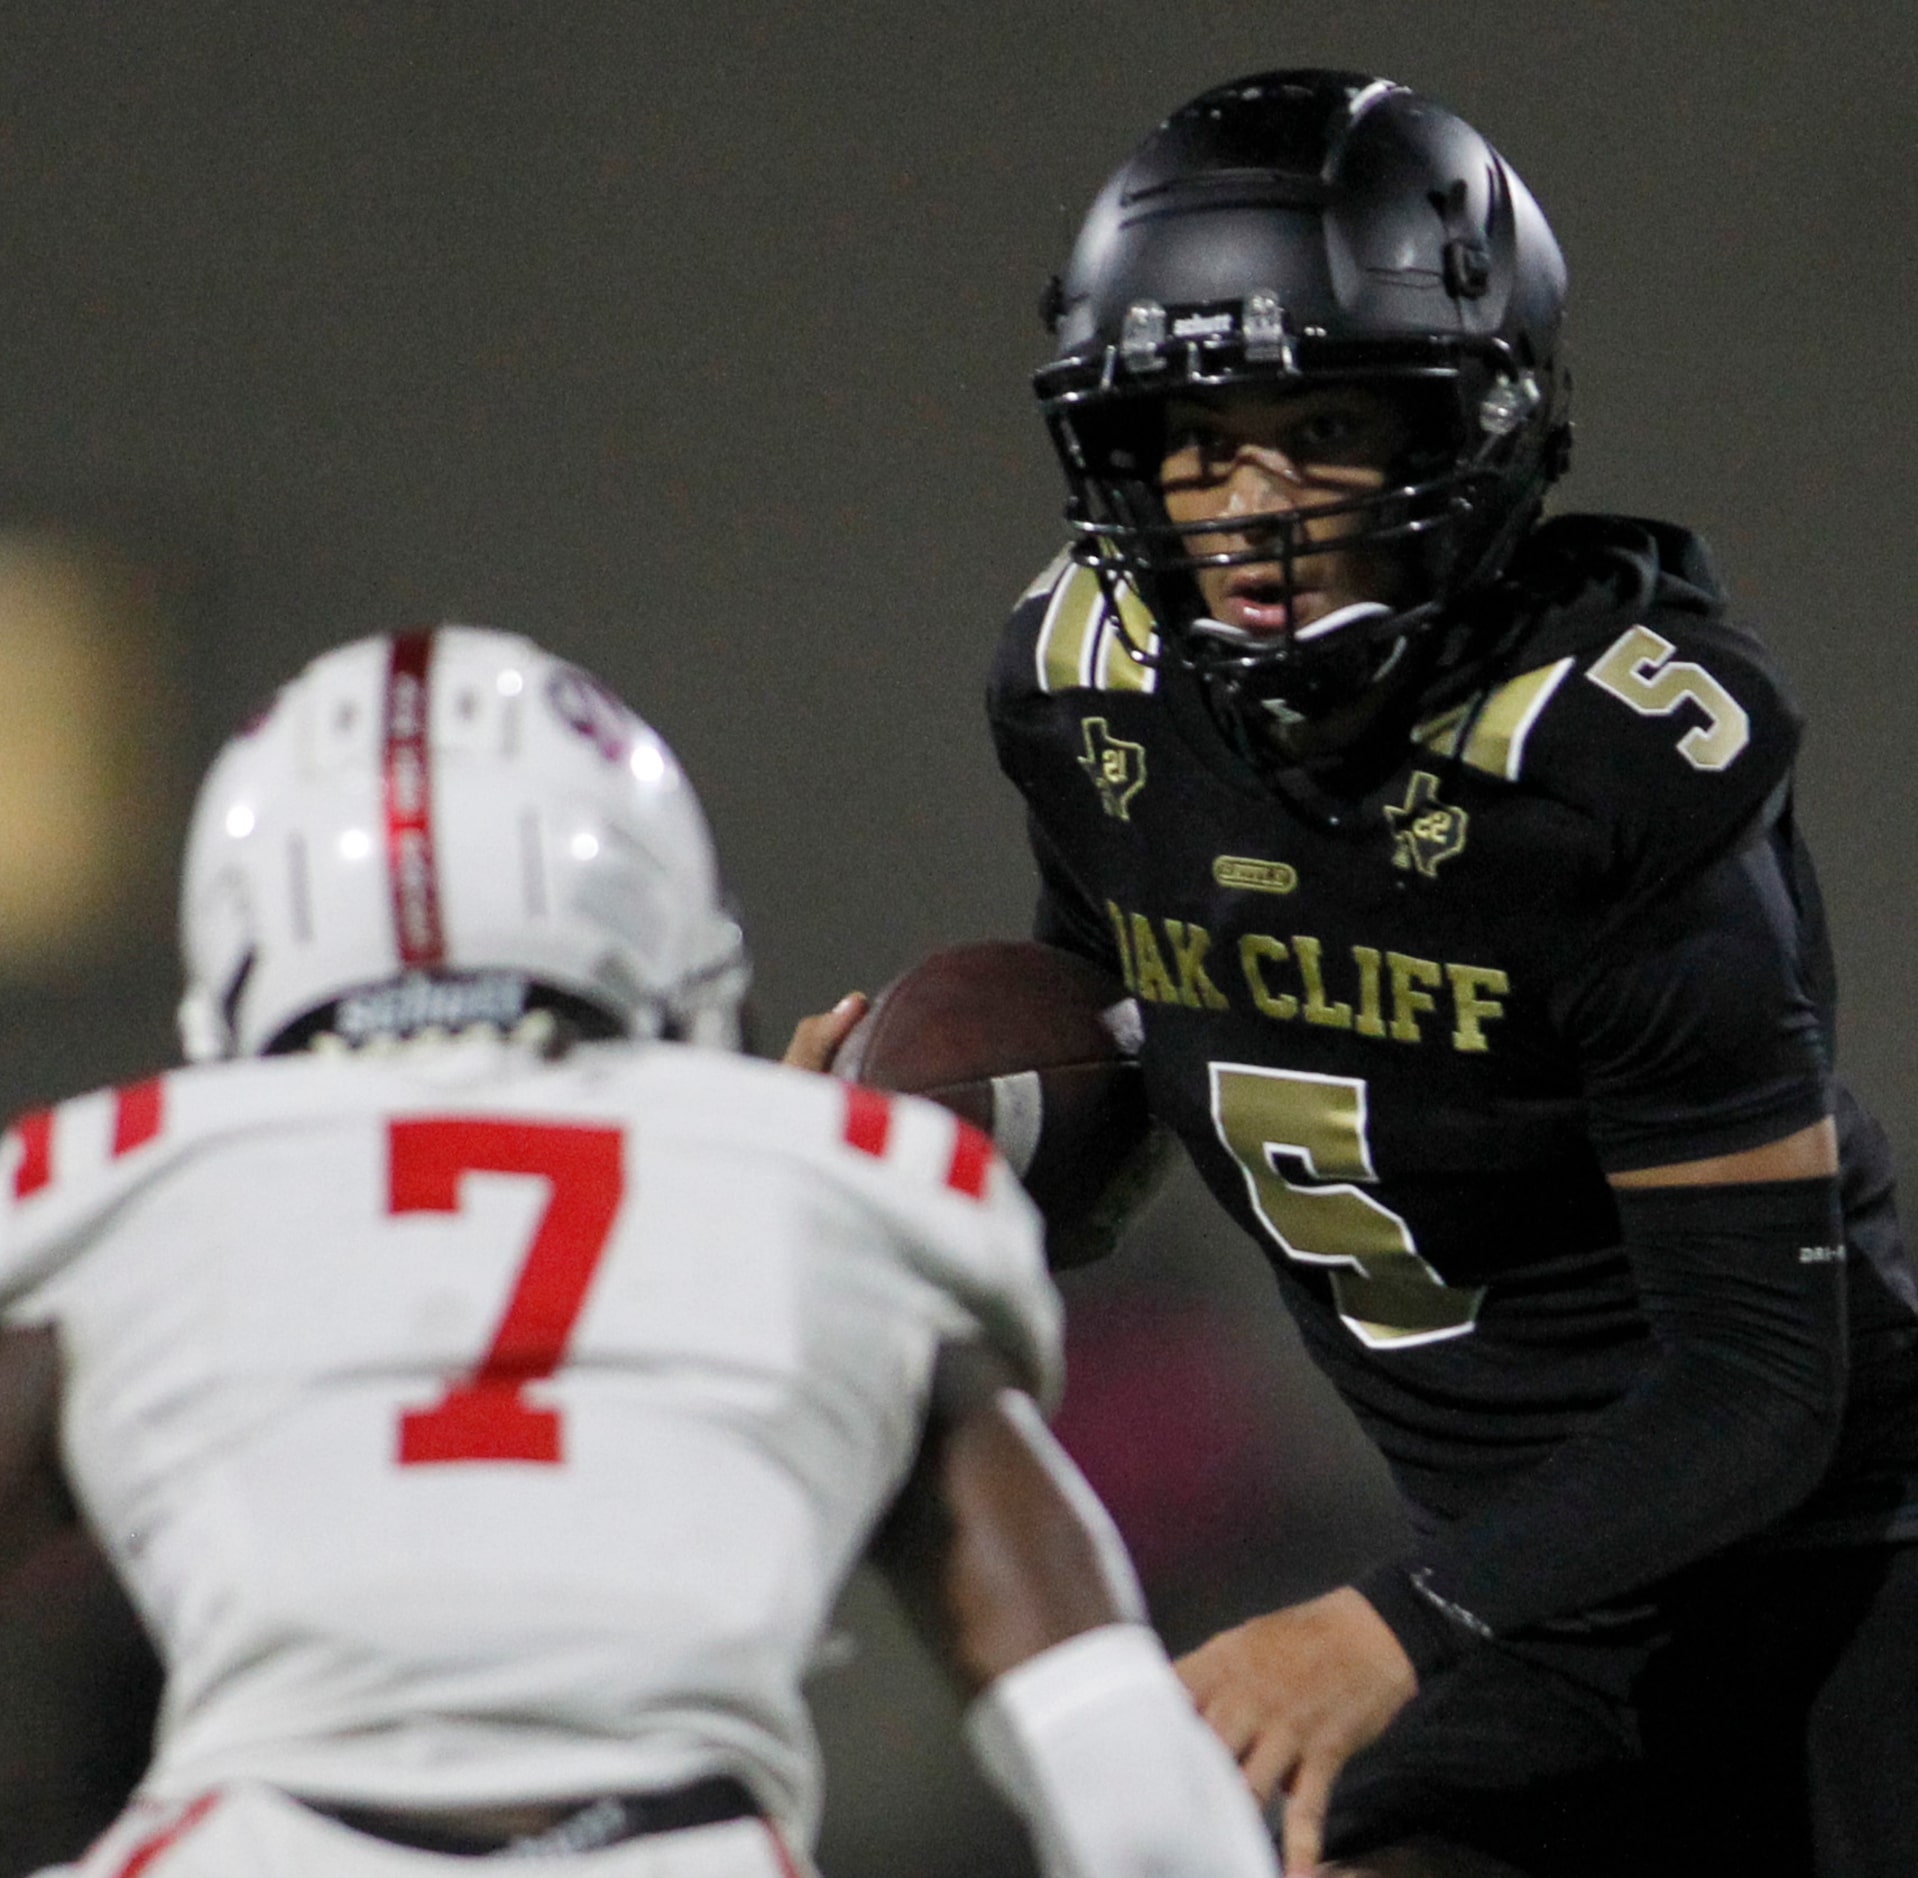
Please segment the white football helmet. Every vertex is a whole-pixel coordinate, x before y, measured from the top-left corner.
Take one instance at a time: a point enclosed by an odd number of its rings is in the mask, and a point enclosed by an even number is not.
[[[532,1003],[584,1008],[612,1031],[736,1047],[748,968],[741,931],[724,902],[710,830],[692,789],[665,742],[599,682],[517,634],[449,624],[430,631],[362,639],[316,659],[218,757],[200,790],[188,838],[180,917],[187,986],[178,1017],[188,1059],[255,1054],[321,1030],[358,1038],[489,1021],[509,1029]]]

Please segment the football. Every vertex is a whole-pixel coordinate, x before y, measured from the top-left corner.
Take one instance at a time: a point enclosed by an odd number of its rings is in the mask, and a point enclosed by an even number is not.
[[[989,1134],[1021,1179],[1046,1220],[1048,1258],[1055,1267],[1083,1263],[1110,1250],[1127,1218],[1146,1197],[1165,1158],[1165,1138],[1150,1120],[1138,1060],[1137,1008],[1122,984],[1077,955],[1033,941],[983,941],[939,949],[885,987],[838,1053],[834,1073],[872,1088],[928,1096]]]

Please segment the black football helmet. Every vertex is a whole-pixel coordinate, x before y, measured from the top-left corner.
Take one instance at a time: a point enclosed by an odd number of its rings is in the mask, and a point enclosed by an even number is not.
[[[1057,348],[1034,382],[1068,481],[1075,554],[1113,587],[1129,582],[1156,616],[1161,653],[1198,671],[1216,708],[1239,727],[1314,718],[1354,700],[1423,642],[1426,668],[1455,661],[1463,634],[1434,635],[1498,576],[1569,456],[1568,385],[1558,340],[1566,272],[1544,215],[1513,171],[1475,130],[1440,105],[1388,80],[1341,72],[1296,69],[1255,75],[1214,88],[1173,113],[1116,172],[1096,200],[1044,308]],[[1327,384],[1365,384],[1391,397],[1411,439],[1378,490],[1298,509],[1234,517],[1230,530],[1253,544],[1230,552],[1201,552],[1220,522],[1174,524],[1159,493],[1168,400]],[[1304,521],[1337,515],[1340,546],[1388,550],[1404,572],[1402,599],[1358,602],[1299,629],[1257,634],[1205,618],[1195,575],[1204,567],[1270,563],[1282,570],[1290,618],[1295,562],[1310,552]]]

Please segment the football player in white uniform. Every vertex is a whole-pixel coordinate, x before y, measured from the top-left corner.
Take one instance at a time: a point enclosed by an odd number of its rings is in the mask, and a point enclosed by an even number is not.
[[[1166,1665],[1111,1527],[1038,1417],[1060,1380],[1059,1317],[1029,1204],[986,1140],[942,1111],[727,1052],[747,969],[697,800],[661,740],[597,683],[518,636],[450,627],[352,644],[315,662],[219,758],[198,799],[183,887],[188,1069],[23,1119],[0,1163],[0,1551],[13,1556],[78,1517],[99,1537],[153,1632],[168,1674],[153,1763],[131,1806],[75,1868],[87,1878],[427,1874],[468,1856],[548,1855],[605,1878],[793,1878],[808,1867],[820,1778],[799,1681],[853,1562],[877,1556],[972,1697],[966,1732],[988,1774],[1027,1819],[1049,1874],[1272,1877],[1272,1849],[1240,1780]]]

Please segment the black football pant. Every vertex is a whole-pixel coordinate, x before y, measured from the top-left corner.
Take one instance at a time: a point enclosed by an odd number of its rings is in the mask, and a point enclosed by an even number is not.
[[[1794,1551],[1712,1561],[1672,1581],[1653,1605],[1483,1648],[1424,1688],[1380,1741],[1349,1764],[1335,1791],[1327,1850],[1341,1856],[1424,1835],[1485,1852],[1536,1878],[1918,1878],[1918,1543]]]

